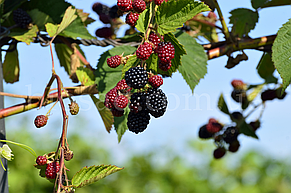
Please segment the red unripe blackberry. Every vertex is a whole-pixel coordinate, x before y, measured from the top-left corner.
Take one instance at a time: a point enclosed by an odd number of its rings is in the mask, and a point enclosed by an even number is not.
[[[204,139],[208,139],[213,137],[213,133],[211,133],[207,130],[206,125],[202,125],[204,126],[200,127],[198,134],[199,138]]]
[[[153,42],[154,47],[153,48],[156,53],[156,49],[158,45],[161,41],[161,40],[157,34],[153,32],[150,32],[150,34],[148,38],[148,39],[152,44]],[[161,36],[162,40],[164,40],[164,38],[165,37]]]
[[[158,64],[158,68],[162,70],[163,71],[168,71],[171,67],[171,60],[169,63],[165,63],[160,60],[159,60]]]
[[[102,27],[104,28],[100,28],[95,31],[95,35],[98,37],[103,38],[111,38],[113,34],[113,33],[112,29],[109,27]]]
[[[144,131],[149,123],[150,117],[148,112],[146,111],[141,111],[137,113],[130,112],[128,116],[127,124],[129,131],[133,132],[137,134]]]
[[[126,15],[125,22],[125,23],[133,27],[135,26],[137,21],[139,17],[139,14],[137,13],[130,12]]]
[[[114,68],[118,67],[121,63],[121,56],[117,55],[113,56],[107,59],[107,63],[109,67]]]
[[[127,85],[125,79],[120,80],[117,84],[116,87],[117,90],[121,90],[122,92],[122,90],[129,91],[130,87]]]
[[[39,115],[35,118],[34,123],[37,128],[39,128],[45,126],[47,123],[48,117],[44,115]]]
[[[146,97],[146,105],[147,109],[151,115],[155,117],[156,118],[163,116],[166,110],[168,101],[166,96],[161,89],[149,89],[148,94]]]
[[[130,103],[129,107],[131,112],[136,113],[137,113],[143,110],[144,112],[146,109],[146,93],[144,92],[137,92],[132,95],[130,99]]]
[[[116,109],[114,106],[111,110],[113,116],[118,117],[119,117],[123,116],[124,112],[124,110],[122,109]]]
[[[99,19],[102,23],[107,24],[109,24],[111,20],[109,15],[103,14],[103,13],[99,15]]]
[[[140,67],[132,67],[134,68],[130,68],[125,74],[125,78],[127,85],[128,85],[133,88],[138,89],[143,88],[146,84],[148,80],[148,76],[146,70],[144,68]]]
[[[127,96],[126,98],[124,95],[119,95],[121,96],[117,96],[114,101],[114,107],[119,110],[123,109],[127,106],[128,102]]]
[[[217,19],[217,16],[214,12],[210,11],[207,16],[208,18],[213,19]]]
[[[237,141],[237,136],[238,138],[239,133],[238,129],[235,127],[229,127],[224,131],[223,136],[223,140],[227,143],[229,144],[235,141]]]
[[[104,103],[107,108],[112,108],[114,105],[114,101],[118,94],[117,91],[116,87],[115,87],[112,89],[107,93],[106,93],[105,97],[105,101]]]
[[[18,24],[19,27],[25,29],[27,29],[29,24],[32,23],[32,19],[31,18],[23,9],[19,8],[13,11],[13,19],[16,24]]]
[[[150,77],[148,81],[150,85],[154,88],[156,88],[160,87],[163,83],[163,78],[162,77],[158,75],[153,75],[155,76]]]
[[[141,0],[134,0],[132,4],[133,8],[135,12],[139,13],[143,12],[146,8],[146,4],[145,1]]]
[[[224,147],[218,147],[218,148],[214,150],[213,155],[215,159],[219,159],[223,157],[226,153],[226,151]]]
[[[244,89],[245,85],[245,83],[241,80],[233,79],[235,80],[232,80],[231,84],[235,90],[236,89],[239,90],[240,89]]]
[[[240,144],[238,140],[234,141],[233,142],[229,144],[228,150],[231,152],[237,152],[240,146]]]
[[[52,162],[48,164],[47,165],[45,172],[46,177],[50,179],[55,179],[58,172],[59,172],[60,168],[60,166],[58,162]]]
[[[43,165],[47,164],[47,158],[44,156],[38,156],[36,160],[37,165]]]
[[[69,103],[69,108],[71,115],[77,115],[79,111],[79,106],[74,100],[73,103],[72,101],[70,105]]]
[[[164,1],[165,0],[155,0],[155,4],[157,5],[161,5]]]
[[[101,3],[97,2],[93,4],[92,9],[92,10],[98,14],[98,15],[103,14],[104,14],[108,15],[109,13],[110,8],[107,6]]]
[[[142,60],[147,60],[150,56],[152,53],[152,45],[150,43],[146,42],[142,44],[138,47],[138,48],[136,52],[137,59],[138,58]]]
[[[206,127],[208,131],[208,132],[212,133],[216,133],[220,131],[223,127],[216,119],[212,118],[210,118],[208,124],[207,123]]]
[[[157,47],[156,49],[156,53],[157,53],[159,58],[161,62],[165,63],[169,63],[174,57],[175,53],[175,51],[174,47],[171,42],[160,42]]]
[[[130,0],[118,0],[117,3],[118,8],[122,11],[125,12],[127,12],[131,10],[132,8],[132,1]]]

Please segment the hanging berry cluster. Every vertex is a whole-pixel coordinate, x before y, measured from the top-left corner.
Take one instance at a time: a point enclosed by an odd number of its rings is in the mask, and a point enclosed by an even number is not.
[[[256,134],[257,129],[261,127],[261,120],[262,114],[264,110],[265,102],[269,100],[278,99],[282,100],[286,96],[287,92],[281,93],[282,89],[280,86],[275,89],[271,89],[263,90],[263,85],[248,85],[241,80],[234,79],[231,83],[233,89],[231,93],[231,96],[233,100],[241,105],[241,112],[237,111],[230,113],[222,95],[220,97],[218,106],[223,113],[228,114],[232,122],[231,124],[225,125],[213,118],[209,119],[208,123],[200,127],[198,134],[199,138],[204,139],[213,139],[216,146],[216,149],[212,152],[215,159],[221,158],[225,155],[227,151],[232,152],[237,152],[240,146],[240,143],[238,139],[239,135],[243,134],[251,137],[258,138]],[[263,106],[259,118],[248,123],[246,120],[259,106]],[[253,108],[247,115],[243,115],[246,109],[252,104],[255,97],[261,92],[261,102],[257,105],[253,104]],[[246,93],[253,88],[255,90],[249,94]]]

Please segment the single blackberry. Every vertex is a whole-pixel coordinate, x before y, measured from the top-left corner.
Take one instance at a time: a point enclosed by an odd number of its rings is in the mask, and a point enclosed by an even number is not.
[[[121,91],[126,90],[124,91],[129,91],[130,87],[127,85],[125,79],[123,79],[119,81],[116,86],[116,89]]]
[[[249,124],[253,130],[254,131],[256,131],[259,127],[260,129],[261,124],[259,120],[255,120],[257,121],[253,121],[249,123]]]
[[[152,45],[150,43],[146,42],[142,44],[138,47],[138,48],[136,52],[137,59],[138,58],[142,60],[147,60],[150,56],[152,53]]]
[[[114,68],[118,67],[121,63],[121,56],[117,55],[113,56],[107,59],[107,63],[109,67]]]
[[[118,13],[118,7],[119,6],[115,5],[111,7],[109,11],[109,15],[111,19],[119,18],[120,16]]]
[[[143,12],[146,8],[146,4],[145,1],[141,0],[134,0],[132,4],[133,8],[135,12],[139,13]]]
[[[156,49],[156,53],[157,53],[159,58],[161,62],[165,63],[169,63],[174,57],[175,53],[175,51],[174,47],[171,42],[160,42],[157,47]]]
[[[40,128],[46,125],[47,123],[48,117],[44,115],[39,115],[35,118],[34,123],[37,128]]]
[[[37,165],[41,165],[39,166],[47,164],[47,158],[44,156],[38,156],[36,160]]]
[[[285,91],[281,96],[281,90],[282,92],[281,88],[277,89],[274,89],[276,90],[270,89],[266,90],[261,93],[261,97],[262,101],[264,101],[273,100],[277,98],[278,99],[284,99],[287,93]]]
[[[233,79],[235,80],[232,80],[231,84],[233,87],[233,88],[238,90],[245,89],[246,84],[241,80]]]
[[[156,0],[154,1],[156,5],[160,5],[165,1],[163,0]]]
[[[156,49],[158,45],[161,41],[160,37],[155,33],[154,32],[150,32],[150,34],[148,38],[148,40],[152,43],[153,43],[154,46],[153,47],[154,52],[156,52]],[[165,37],[161,36],[162,40],[164,40],[164,38]]]
[[[208,124],[206,126],[207,131],[211,133],[216,133],[220,131],[223,127],[216,119],[212,118],[210,118]]]
[[[47,164],[45,172],[46,177],[50,179],[55,179],[58,172],[59,172],[60,168],[60,166],[58,162],[52,162],[48,164]]]
[[[119,110],[121,110],[125,108],[127,106],[128,102],[127,96],[126,98],[124,95],[119,95],[121,96],[117,96],[114,101],[114,107]]]
[[[132,67],[134,68],[130,68],[125,74],[125,78],[127,85],[135,89],[143,88],[146,84],[148,80],[148,76],[146,70],[145,70],[141,67]]]
[[[100,28],[95,31],[95,35],[98,37],[103,38],[111,38],[113,34],[113,33],[112,29],[109,27],[102,27],[104,28]]]
[[[171,60],[169,63],[165,63],[160,60],[159,60],[158,64],[158,68],[162,70],[163,71],[168,71],[171,67],[172,63],[171,65]]]
[[[200,127],[199,132],[198,134],[199,138],[204,139],[208,139],[213,137],[213,133],[208,132],[207,127],[206,129],[206,125],[202,125],[204,126]]]
[[[137,113],[130,112],[128,116],[127,124],[129,131],[133,132],[137,134],[144,131],[149,123],[150,117],[148,112],[146,111],[141,111]]]
[[[243,117],[242,113],[235,111],[237,112],[233,112],[231,115],[231,119],[236,122],[242,120],[243,118]]]
[[[106,24],[110,24],[111,20],[110,16],[102,13],[102,14],[99,15],[99,19],[102,23]]]
[[[215,159],[219,159],[223,157],[226,153],[226,149],[223,147],[218,147],[218,148],[214,150],[213,155]]]
[[[28,25],[33,22],[32,21],[31,17],[23,10],[24,9],[19,8],[13,11],[13,19],[16,24],[18,24],[19,27],[24,29],[28,29]]]
[[[234,141],[229,144],[228,150],[231,152],[237,152],[240,146],[240,144],[238,140]]]
[[[133,27],[135,26],[137,21],[139,17],[139,14],[137,13],[130,12],[126,15],[125,22],[125,23]]]
[[[113,116],[118,117],[119,117],[123,116],[124,112],[124,111],[125,110],[121,109],[122,110],[116,109],[114,106],[111,110]]]
[[[125,12],[127,12],[131,10],[132,8],[132,1],[130,0],[118,0],[117,3],[118,8],[122,11]]]
[[[79,111],[79,105],[74,101],[72,101],[70,105],[69,103],[69,108],[71,115],[77,115]]]
[[[146,109],[146,93],[144,92],[137,92],[135,93],[131,96],[130,103],[129,107],[131,112],[137,113],[143,110],[144,112]]]
[[[224,131],[223,136],[223,138],[225,142],[229,144],[237,140],[237,138],[239,134],[239,132],[237,128],[235,127],[229,127]]]
[[[156,118],[163,116],[166,110],[167,106],[167,98],[166,96],[161,89],[149,89],[148,94],[146,97],[146,106],[150,114]]]
[[[234,89],[231,94],[231,96],[233,99],[235,101],[239,103],[246,103],[248,101],[246,92],[244,91],[246,90],[240,90]]]
[[[104,103],[107,108],[112,108],[114,105],[114,101],[118,94],[117,91],[116,87],[115,87],[112,89],[107,93],[106,93],[105,97],[105,101]]]
[[[158,75],[155,75],[151,77],[148,79],[149,84],[154,88],[156,88],[160,87],[163,83],[163,78],[162,77]]]
[[[108,15],[110,10],[111,9],[107,6],[101,3],[97,2],[93,4],[92,9],[92,10],[98,14],[98,15],[103,14],[104,14]]]
[[[217,17],[217,16],[214,12],[210,11],[207,16],[207,17],[211,19],[215,19],[216,21]]]

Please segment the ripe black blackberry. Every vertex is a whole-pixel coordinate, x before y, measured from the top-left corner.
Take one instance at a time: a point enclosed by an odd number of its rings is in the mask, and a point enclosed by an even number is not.
[[[159,58],[161,62],[166,63],[170,63],[170,61],[174,58],[175,52],[174,46],[173,46],[171,42],[160,42],[157,47],[156,49],[156,53],[157,53]]]
[[[111,9],[107,6],[101,3],[97,2],[93,4],[92,9],[94,11],[99,15],[101,14],[105,14],[108,15],[110,10]]]
[[[265,91],[261,93],[261,97],[262,101],[272,100],[277,98],[278,99],[284,99],[287,93],[285,91],[281,96],[281,88],[275,90],[271,89],[265,90]]]
[[[243,117],[242,113],[241,113],[237,111],[233,112],[231,115],[231,119],[236,122],[237,121],[239,121],[243,119]]]
[[[240,146],[240,144],[238,140],[234,141],[229,144],[228,150],[231,152],[237,152]]]
[[[118,67],[121,63],[121,56],[117,55],[113,56],[109,58],[107,58],[107,63],[109,67],[114,68]]]
[[[39,128],[45,126],[47,123],[48,117],[44,115],[39,115],[35,118],[34,123],[37,128]]]
[[[108,27],[102,27],[104,28],[100,28],[95,31],[95,35],[98,37],[103,38],[111,38],[114,33],[113,32],[112,28]]]
[[[207,139],[212,138],[214,134],[209,132],[206,127],[206,125],[202,125],[204,126],[200,127],[199,132],[198,134],[199,138],[203,139]]]
[[[118,117],[119,117],[123,116],[124,112],[124,111],[125,110],[121,109],[122,110],[116,109],[114,106],[111,110],[113,116]]]
[[[165,94],[161,89],[149,89],[148,94],[146,97],[146,106],[150,114],[156,118],[163,116],[166,110],[167,106],[167,98]]]
[[[132,4],[134,11],[138,12],[136,13],[141,13],[142,12],[146,9],[146,5],[145,1],[141,0],[134,0]]]
[[[125,23],[133,27],[135,26],[137,21],[139,17],[139,14],[137,13],[130,12],[126,15],[125,22]]]
[[[41,165],[39,166],[44,165],[47,163],[47,158],[44,156],[38,156],[36,160],[37,165]]]
[[[18,24],[18,26],[24,29],[28,29],[28,25],[33,22],[32,21],[31,17],[23,10],[24,9],[19,8],[13,11],[13,19],[16,24]]]
[[[229,144],[235,141],[237,141],[237,136],[238,138],[239,133],[238,129],[235,127],[229,127],[224,131],[223,136],[223,140],[227,143]]]
[[[246,103],[248,101],[246,91],[244,90],[240,90],[234,89],[231,94],[231,96],[233,99],[235,101],[239,103]]]
[[[136,93],[135,93],[131,96],[130,103],[129,107],[131,112],[137,113],[143,110],[146,110],[146,93],[144,92],[138,92]]]
[[[138,48],[136,52],[137,59],[138,58],[142,60],[147,60],[150,56],[152,53],[152,45],[150,43],[146,42],[142,44],[138,47]]]
[[[148,80],[148,75],[146,71],[146,70],[141,67],[132,67],[134,68],[130,68],[125,74],[125,78],[127,85],[135,89],[139,89],[144,87],[146,84]]]
[[[214,150],[213,155],[215,159],[219,159],[223,157],[226,153],[226,149],[223,147],[218,147],[218,148]]]
[[[48,164],[47,164],[45,172],[46,177],[50,179],[55,179],[58,172],[59,172],[60,168],[60,166],[58,162],[52,162]]]
[[[129,131],[133,132],[137,134],[144,131],[149,123],[150,117],[148,112],[146,111],[141,111],[137,113],[130,112],[128,116],[127,124]]]
[[[111,7],[109,11],[109,15],[111,19],[119,18],[120,16],[118,13],[118,7],[119,6],[115,5]]]

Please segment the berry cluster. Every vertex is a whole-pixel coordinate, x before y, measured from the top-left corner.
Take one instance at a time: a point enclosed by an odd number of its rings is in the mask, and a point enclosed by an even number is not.
[[[45,156],[38,156],[36,160],[36,164],[38,165],[34,165],[40,169],[45,169],[45,177],[47,177],[49,179],[55,179],[57,175],[58,171],[59,173],[60,167],[59,162],[55,161],[48,161],[46,154]]]
[[[159,87],[163,84],[163,78],[157,75],[148,74],[148,72],[141,67],[133,67],[128,70],[125,74],[125,78],[118,82],[116,86],[113,88],[106,94],[104,103],[106,107],[110,108],[113,115],[120,118],[124,113],[124,108],[126,108],[129,102],[129,108],[130,110],[127,121],[127,125],[129,130],[137,134],[144,131],[149,123],[150,115],[156,118],[163,116],[166,110],[167,106],[167,97]]]

